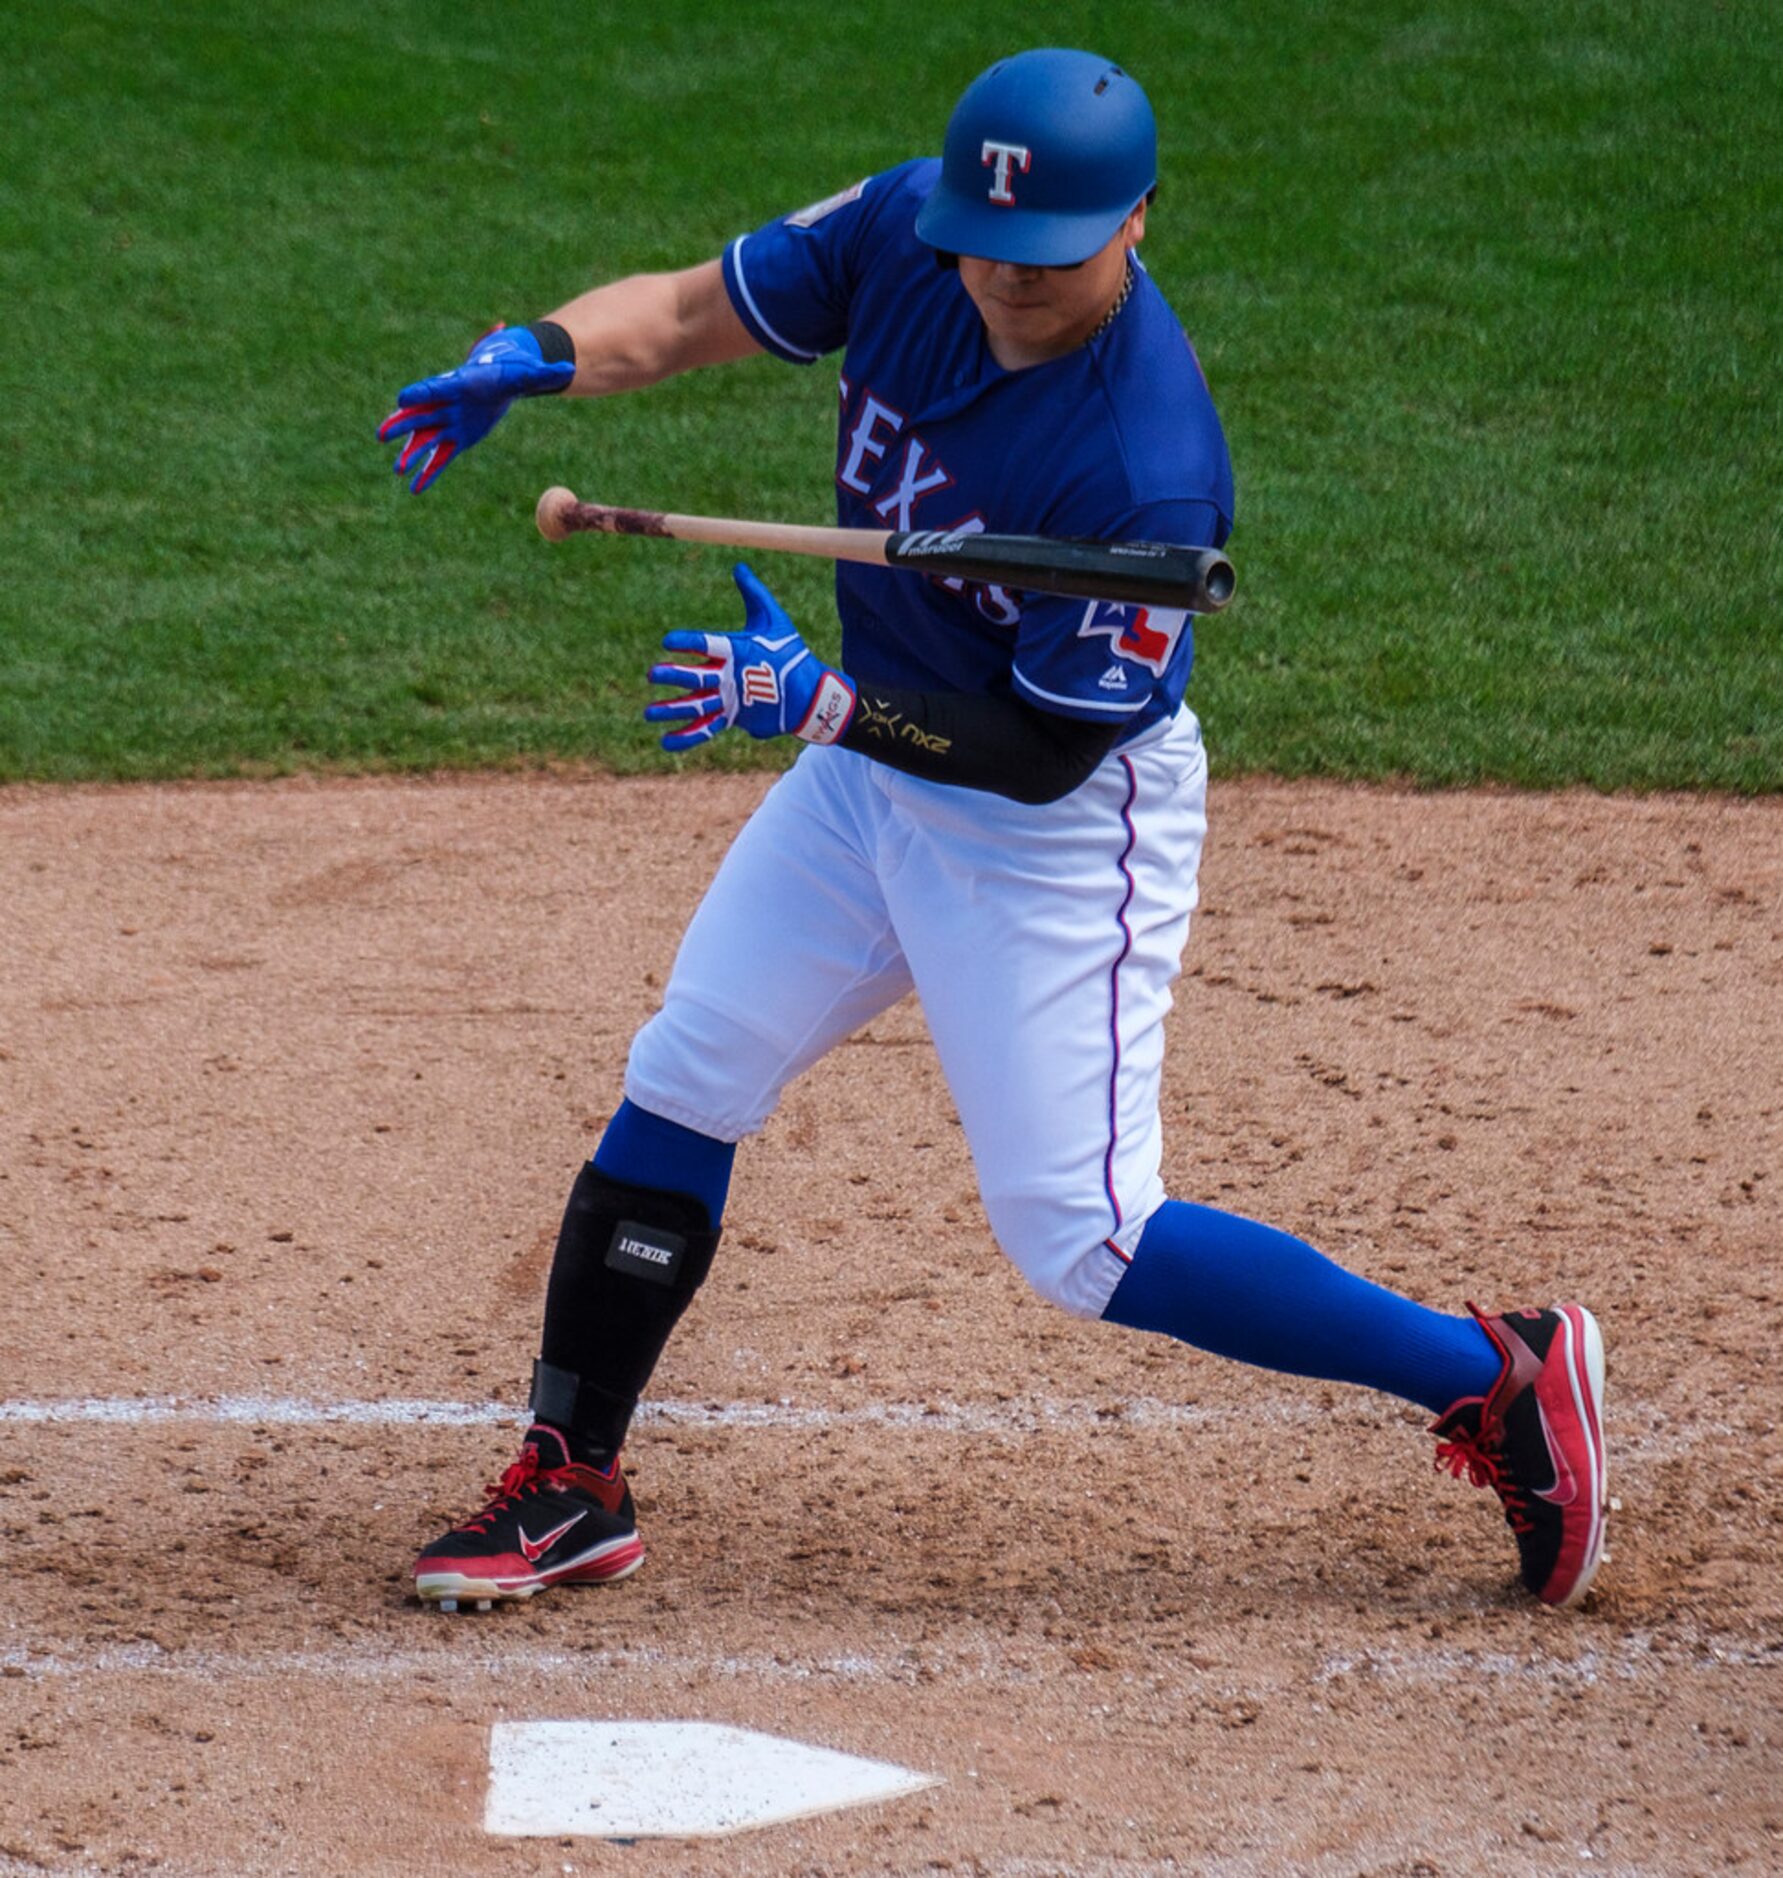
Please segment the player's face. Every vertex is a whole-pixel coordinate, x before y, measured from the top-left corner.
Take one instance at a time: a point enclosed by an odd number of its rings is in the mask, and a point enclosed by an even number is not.
[[[1110,242],[1080,265],[1067,268],[1032,267],[960,255],[959,276],[983,319],[992,355],[1007,369],[1016,370],[1063,355],[1086,341],[1110,309],[1125,283],[1126,253],[1144,237],[1146,204],[1140,203]]]

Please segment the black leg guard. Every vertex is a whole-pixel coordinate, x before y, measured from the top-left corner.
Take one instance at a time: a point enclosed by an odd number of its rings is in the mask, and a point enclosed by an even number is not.
[[[578,1459],[602,1462],[619,1451],[640,1396],[675,1325],[709,1270],[719,1240],[705,1204],[690,1196],[608,1180],[590,1163],[582,1168],[568,1202],[549,1279],[540,1359],[534,1369],[532,1414],[571,1435]]]

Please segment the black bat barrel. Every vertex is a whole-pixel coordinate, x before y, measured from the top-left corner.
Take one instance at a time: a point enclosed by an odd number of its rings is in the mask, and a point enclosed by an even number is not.
[[[1235,569],[1226,557],[1212,549],[1152,541],[1101,542],[955,531],[900,532],[889,537],[885,550],[888,563],[938,577],[990,582],[1010,589],[1083,598],[1182,608],[1202,614],[1217,612],[1230,602],[1235,588]]]

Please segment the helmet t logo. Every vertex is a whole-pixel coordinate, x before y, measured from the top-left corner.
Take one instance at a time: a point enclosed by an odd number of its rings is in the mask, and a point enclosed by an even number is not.
[[[986,139],[982,145],[981,164],[993,167],[993,177],[988,196],[989,201],[1002,206],[1013,206],[1016,198],[1010,186],[1012,169],[1027,173],[1031,164],[1031,150],[1027,147]]]

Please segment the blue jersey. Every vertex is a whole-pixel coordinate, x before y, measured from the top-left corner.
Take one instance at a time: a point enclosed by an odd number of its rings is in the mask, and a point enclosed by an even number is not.
[[[959,279],[914,232],[914,216],[939,175],[939,162],[922,158],[737,239],[723,255],[724,281],[735,309],[763,348],[801,364],[843,348],[836,470],[838,524],[875,529],[961,529],[1106,540],[1141,538],[1222,547],[1233,520],[1233,486],[1224,435],[1192,346],[1158,289],[1140,267],[1125,305],[1103,333],[1063,357],[1013,372],[994,361],[977,310]],[[863,683],[1016,697],[1069,717],[1123,725],[1123,742],[1177,709],[1193,662],[1192,630],[1181,611],[1047,596],[839,563],[836,582],[844,669]]]

